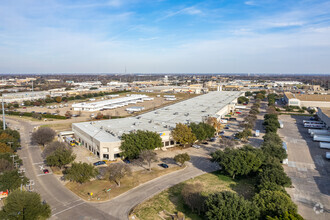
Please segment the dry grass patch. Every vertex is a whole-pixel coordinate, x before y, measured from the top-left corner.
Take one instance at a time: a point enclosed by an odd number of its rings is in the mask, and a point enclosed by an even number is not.
[[[218,171],[213,173],[208,173],[186,181],[170,188],[162,192],[150,199],[139,205],[133,210],[133,214],[139,219],[148,220],[162,220],[158,215],[159,212],[165,210],[171,213],[183,212],[186,216],[187,220],[193,219],[194,220],[201,220],[202,218],[195,213],[192,213],[190,209],[185,205],[181,194],[182,189],[185,184],[196,183],[203,183],[203,194],[207,195],[212,193],[224,191],[224,190],[233,191],[247,198],[251,198],[255,192],[253,179],[249,180],[233,180],[227,176],[221,175]]]
[[[72,126],[71,128],[72,123],[54,123],[50,124],[46,124],[39,126],[42,127],[48,127],[53,129],[57,131],[64,131],[71,130]]]
[[[131,189],[151,180],[169,173],[182,169],[181,167],[172,167],[167,169],[163,169],[153,168],[150,172],[145,170],[137,171],[138,172],[133,172],[131,176],[127,176],[121,180],[121,186],[117,187],[115,183],[108,180],[95,180],[82,184],[74,182],[70,182],[66,184],[68,188],[80,197],[86,200],[97,201],[104,201],[109,199],[109,194],[105,191],[111,187],[110,195],[110,199],[111,199]],[[87,194],[93,191],[93,195],[92,197]]]

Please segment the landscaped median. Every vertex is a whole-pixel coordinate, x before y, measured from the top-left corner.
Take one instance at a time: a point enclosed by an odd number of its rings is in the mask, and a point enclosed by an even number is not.
[[[86,183],[80,184],[76,182],[67,182],[66,187],[80,197],[85,200],[97,202],[98,201],[103,201],[111,199],[120,195],[142,184],[152,180],[156,178],[185,168],[186,167],[175,166],[165,169],[152,168],[151,171],[143,170],[138,171],[134,172],[129,176],[125,176],[121,181],[120,187],[115,183],[108,180],[100,180],[96,179]],[[110,189],[110,191],[106,191]]]
[[[201,184],[205,196],[215,192],[225,191],[229,191],[236,192],[240,195],[244,196],[245,198],[250,199],[254,195],[255,191],[254,185],[255,181],[253,178],[249,179],[234,180],[229,177],[223,175],[218,172],[204,174],[176,185],[166,190],[144,202],[137,206],[132,212],[131,216],[135,215],[135,219],[146,220],[158,220],[166,219],[171,216],[165,214],[172,213],[172,214],[176,213],[181,212],[185,214],[185,219],[197,219],[195,220],[204,219],[195,212],[192,212],[190,208],[184,204],[183,198],[181,193],[185,185],[190,184]]]

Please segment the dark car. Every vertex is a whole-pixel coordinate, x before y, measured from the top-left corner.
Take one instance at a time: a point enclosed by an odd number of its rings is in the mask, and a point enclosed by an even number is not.
[[[215,142],[216,140],[216,138],[211,138],[210,140],[211,142]]]
[[[201,144],[207,145],[208,143],[209,142],[204,142]]]
[[[227,125],[224,129],[230,129]]]
[[[122,161],[128,164],[132,163],[131,162],[129,159],[125,159]]]
[[[226,132],[222,131],[218,134],[222,135]]]
[[[92,164],[95,166],[97,166],[106,164],[107,163],[103,161],[99,161]]]
[[[48,174],[49,172],[49,170],[48,169],[44,169],[43,172],[44,174]]]
[[[158,165],[164,168],[168,168],[170,166],[166,165],[168,164],[162,163]]]

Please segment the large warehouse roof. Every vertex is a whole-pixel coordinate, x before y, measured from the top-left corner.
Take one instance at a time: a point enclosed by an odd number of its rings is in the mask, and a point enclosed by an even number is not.
[[[220,117],[216,114],[227,105],[231,103],[242,94],[242,92],[232,91],[221,91],[217,92],[211,92],[207,94],[195,97],[163,108],[143,114],[138,116],[119,119],[115,119],[90,122],[77,123],[73,124],[73,128],[78,128],[95,139],[97,139],[101,142],[111,142],[120,141],[120,137],[123,133],[127,133],[134,130],[148,130],[158,132],[162,132],[175,127],[176,123],[201,122],[203,117],[214,116]]]

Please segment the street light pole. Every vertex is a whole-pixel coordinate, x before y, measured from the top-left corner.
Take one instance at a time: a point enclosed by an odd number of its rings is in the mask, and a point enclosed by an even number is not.
[[[5,115],[4,105],[3,94],[2,96],[2,107],[3,121],[3,130],[6,130]]]

